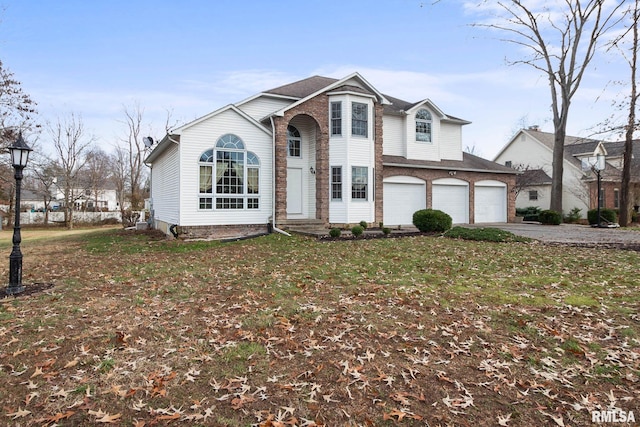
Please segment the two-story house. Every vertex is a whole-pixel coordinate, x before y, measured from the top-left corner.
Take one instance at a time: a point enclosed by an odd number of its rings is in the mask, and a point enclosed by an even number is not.
[[[605,155],[605,168],[601,173],[600,207],[620,209],[620,195],[624,142],[612,142],[566,135],[564,150],[563,179],[563,212],[566,216],[574,208],[580,209],[582,217],[586,218],[588,210],[598,206],[597,176],[591,171],[583,169],[583,161],[600,153]],[[523,208],[534,206],[544,209],[549,209],[550,203],[554,133],[541,131],[536,125],[517,132],[495,157],[494,161],[504,165],[525,170],[523,174],[518,177],[516,207]],[[631,206],[638,206],[640,202],[640,160],[634,157],[631,164]],[[634,140],[634,146],[640,146],[640,142]]]
[[[282,228],[296,221],[314,221],[325,226],[342,226],[363,221],[376,225],[397,226],[411,224],[414,211],[426,208],[440,209],[452,216],[454,223],[504,222],[515,217],[515,198],[512,193],[516,172],[512,169],[464,152],[462,148],[462,127],[470,122],[446,114],[428,99],[411,103],[382,94],[359,74],[355,73],[341,79],[315,76],[260,93],[236,104],[226,106],[179,128],[164,137],[145,160],[151,167],[151,204],[153,222],[156,228],[190,237],[224,237],[266,231],[268,227]]]

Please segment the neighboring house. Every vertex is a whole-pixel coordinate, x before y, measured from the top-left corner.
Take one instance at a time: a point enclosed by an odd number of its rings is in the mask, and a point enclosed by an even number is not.
[[[120,205],[118,201],[117,193],[114,185],[109,182],[105,182],[99,189],[91,189],[88,185],[81,187],[72,189],[74,204],[74,211],[116,211],[120,210]],[[51,192],[53,197],[52,201],[52,205],[63,205],[65,200],[64,193],[64,185],[61,180],[56,180],[51,187]]]
[[[505,222],[515,217],[515,198],[512,191],[517,171],[462,151],[462,127],[470,122],[446,114],[428,99],[413,104],[382,94],[356,72],[341,80],[316,76],[260,93],[236,104],[226,106],[179,128],[164,137],[144,161],[151,166],[151,208],[154,226],[168,233],[178,231],[181,235],[219,237],[265,231],[270,227],[286,227],[296,223],[311,222],[327,227],[353,224],[363,221],[376,225],[398,226],[411,224],[414,211],[428,207],[443,210],[453,217],[453,223]]]
[[[583,170],[581,161],[601,151],[606,157],[606,167],[602,174],[602,207],[619,209],[619,194],[621,179],[623,142],[609,142],[593,139],[568,136],[565,138],[563,184],[563,214],[567,214],[574,208],[581,209],[581,216],[585,218],[588,210],[597,207],[597,181],[595,173]],[[521,130],[509,141],[495,157],[495,162],[525,171],[518,178],[516,186],[518,193],[516,199],[516,208],[536,206],[542,209],[550,209],[552,162],[554,134],[540,131],[537,125]],[[632,164],[632,205],[638,205],[640,201],[640,166],[636,158]],[[636,153],[640,148],[640,143],[636,143],[637,148]]]

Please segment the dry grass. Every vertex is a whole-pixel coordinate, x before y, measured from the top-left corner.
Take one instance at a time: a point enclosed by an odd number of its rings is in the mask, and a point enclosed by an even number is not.
[[[2,423],[20,425],[131,425],[294,426],[475,425],[480,426],[591,425],[591,411],[612,408],[639,413],[640,327],[637,275],[638,252],[543,246],[539,244],[466,242],[434,237],[325,242],[305,238],[274,235],[233,243],[167,241],[156,235],[110,230],[62,239],[24,240],[24,282],[51,282],[56,286],[39,294],[0,301],[0,394]]]

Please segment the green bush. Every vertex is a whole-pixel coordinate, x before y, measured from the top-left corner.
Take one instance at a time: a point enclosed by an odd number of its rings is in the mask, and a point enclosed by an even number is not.
[[[451,238],[478,241],[503,242],[527,242],[531,240],[529,238],[518,236],[508,231],[495,228],[469,228],[457,226],[447,231],[444,236]]]
[[[576,207],[572,209],[568,215],[564,218],[564,222],[569,223],[575,223],[579,221],[581,217],[581,209]]]
[[[335,238],[340,237],[342,232],[341,229],[337,228],[332,228],[329,233],[330,237]]]
[[[382,231],[385,236],[389,235],[391,233],[391,229],[387,227],[382,227]]]
[[[368,224],[367,222],[363,220],[364,221],[360,221],[359,224],[363,229],[367,229],[368,228]]]
[[[354,226],[351,230],[351,232],[356,238],[362,235],[364,231],[364,229],[362,226],[358,225],[356,226]]]
[[[413,224],[422,232],[444,232],[448,230],[452,227],[452,218],[447,214],[439,210],[427,209],[416,211],[413,215]]]
[[[542,224],[551,225],[558,225],[562,223],[562,214],[559,212],[551,210],[545,210],[540,212],[538,216],[539,220]]]
[[[523,217],[523,221],[539,221],[539,213],[541,212],[541,208],[533,206],[523,208],[516,208],[516,216],[520,216]]]
[[[601,208],[600,213],[601,218],[603,222],[617,223],[617,216],[615,211],[611,209],[605,208]],[[587,213],[589,224],[598,224],[597,213],[597,209],[590,209]]]

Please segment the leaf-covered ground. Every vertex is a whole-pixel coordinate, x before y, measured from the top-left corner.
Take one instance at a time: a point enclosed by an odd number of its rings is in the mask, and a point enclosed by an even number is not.
[[[138,425],[277,426],[478,426],[591,426],[591,411],[616,410],[640,416],[640,305],[638,291],[640,257],[638,252],[572,248],[529,243],[486,243],[425,236],[392,239],[322,242],[310,238],[275,235],[231,243],[167,241],[156,235],[110,230],[85,236],[24,242],[24,283],[52,283],[56,286],[39,293],[0,300],[0,424],[22,426]]]

